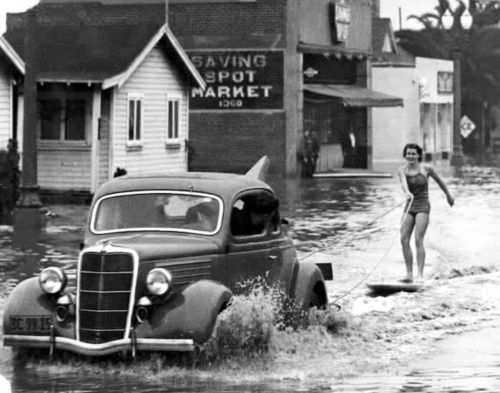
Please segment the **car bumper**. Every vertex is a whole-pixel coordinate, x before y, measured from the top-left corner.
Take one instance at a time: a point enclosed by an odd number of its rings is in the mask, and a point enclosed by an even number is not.
[[[35,348],[52,348],[52,350],[65,350],[83,355],[94,356],[101,356],[123,351],[154,351],[159,352],[163,351],[182,352],[195,351],[195,346],[194,341],[190,339],[159,339],[137,338],[133,340],[129,338],[112,341],[104,343],[96,344],[87,343],[64,337],[37,336],[21,335],[4,335],[3,344],[7,346]]]

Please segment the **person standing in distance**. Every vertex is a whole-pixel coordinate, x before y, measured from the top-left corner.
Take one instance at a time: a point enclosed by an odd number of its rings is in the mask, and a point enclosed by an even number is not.
[[[406,267],[406,276],[401,282],[412,283],[414,279],[413,272],[413,256],[410,244],[411,235],[414,231],[415,237],[417,268],[417,276],[415,283],[422,284],[424,279],[423,274],[425,262],[425,258],[424,237],[429,223],[430,205],[428,193],[428,181],[429,177],[434,179],[446,196],[448,204],[454,206],[454,199],[443,181],[435,171],[431,165],[421,164],[423,153],[422,149],[418,144],[410,143],[405,145],[403,152],[403,156],[406,160],[406,164],[398,169],[398,175],[403,191],[406,195],[407,201],[404,211],[408,213],[404,216],[400,231],[402,250]]]

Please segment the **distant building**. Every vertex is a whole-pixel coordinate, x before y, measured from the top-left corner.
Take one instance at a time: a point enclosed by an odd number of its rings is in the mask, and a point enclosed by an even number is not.
[[[476,7],[474,8],[478,11],[481,11],[485,9],[489,4],[493,4],[498,6],[499,8],[500,6],[500,0],[470,0],[470,3],[473,3],[469,6],[472,7]]]
[[[401,97],[405,104],[401,107],[388,109],[378,108],[373,109],[373,169],[383,171],[393,171],[403,162],[402,149],[406,143],[412,142],[420,144],[424,150],[424,161],[447,168],[451,157],[453,136],[452,127],[453,92],[450,84],[453,76],[453,62],[448,60],[416,57],[405,51],[396,44],[390,19],[374,17],[372,28],[373,52],[372,69],[374,89]]]

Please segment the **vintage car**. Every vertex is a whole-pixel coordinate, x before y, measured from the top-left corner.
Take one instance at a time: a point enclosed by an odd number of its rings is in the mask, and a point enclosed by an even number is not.
[[[328,299],[323,274],[315,263],[299,262],[292,242],[286,233],[279,215],[279,203],[271,187],[262,180],[268,164],[267,158],[263,158],[245,175],[218,173],[189,173],[117,177],[102,185],[93,197],[77,268],[76,281],[70,288],[66,272],[58,267],[47,267],[38,276],[20,282],[9,296],[4,310],[3,333],[4,345],[19,348],[49,348],[50,352],[64,350],[91,356],[97,356],[129,351],[133,356],[139,351],[192,351],[210,338],[219,313],[227,307],[237,283],[260,276],[278,285],[305,308],[327,306]]]

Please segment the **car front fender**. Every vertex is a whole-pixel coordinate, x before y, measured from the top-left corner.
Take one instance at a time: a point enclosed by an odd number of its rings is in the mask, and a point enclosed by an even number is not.
[[[4,334],[50,334],[50,325],[53,324],[53,319],[55,304],[48,295],[43,292],[41,288],[37,277],[33,277],[19,283],[10,294],[5,304],[3,320],[3,326]]]
[[[180,339],[191,339],[198,344],[202,344],[210,338],[218,315],[226,306],[232,296],[231,292],[225,285],[209,280],[201,280],[187,286],[180,291],[175,293],[163,304],[152,308],[150,318],[136,328],[136,337],[167,339],[171,338]]]

